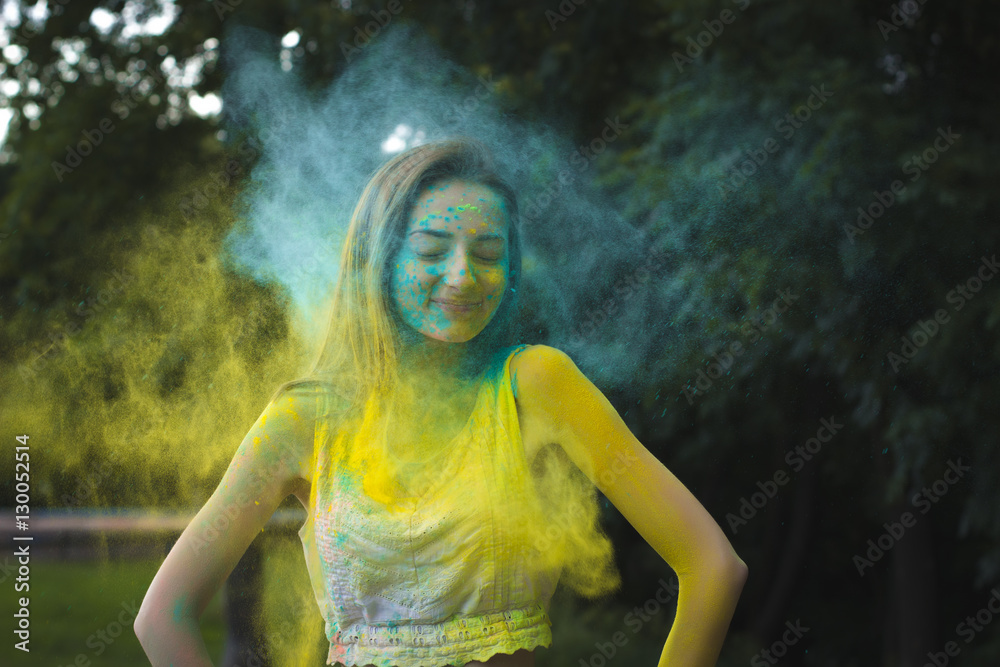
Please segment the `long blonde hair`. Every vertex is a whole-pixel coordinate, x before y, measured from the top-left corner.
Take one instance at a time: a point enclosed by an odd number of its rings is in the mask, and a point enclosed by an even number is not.
[[[364,418],[365,414],[391,414],[394,389],[398,386],[403,324],[390,297],[391,262],[402,244],[410,213],[421,190],[442,179],[457,178],[487,187],[497,193],[507,214],[509,266],[507,289],[492,320],[479,335],[468,342],[462,374],[470,377],[488,369],[496,370],[515,337],[516,299],[521,271],[521,251],[516,194],[498,174],[488,149],[478,141],[461,138],[420,145],[395,156],[373,173],[353,213],[343,249],[327,333],[309,377],[285,384],[278,392],[289,386],[318,382],[346,399],[340,408],[327,405],[338,412],[336,429],[322,428],[323,439],[314,440],[314,454],[334,439],[357,439],[364,446],[344,448],[349,459],[345,469],[362,474],[365,493],[393,509],[408,507],[395,504],[400,497],[407,497],[408,480],[420,478],[411,467],[404,472],[388,454],[385,422],[374,424]],[[542,514],[530,514],[517,502],[506,509],[524,521],[517,522],[539,556],[534,565],[540,571],[557,566],[565,583],[585,597],[598,597],[619,588],[621,581],[615,566],[613,545],[599,525],[600,511],[594,486],[557,447],[538,455],[531,474],[547,513],[558,520],[554,537]],[[322,485],[336,483],[339,465],[325,466],[325,477],[312,479],[310,505],[315,501]],[[423,450],[423,443],[410,443],[429,459],[422,462],[424,470],[435,471],[435,462],[430,458],[442,445],[436,441]],[[370,429],[359,436],[355,427],[367,424]]]
[[[469,138],[454,138],[415,146],[393,157],[374,172],[355,207],[344,243],[328,327],[316,360],[306,377],[282,385],[273,397],[298,384],[318,382],[331,388],[354,409],[373,393],[388,394],[399,384],[400,328],[405,326],[396,313],[390,298],[391,261],[401,247],[408,219],[419,193],[435,182],[454,177],[488,187],[498,195],[506,212],[508,224],[509,272],[506,291],[492,320],[481,333],[469,342],[463,374],[481,372],[497,352],[513,343],[517,292],[521,270],[521,254],[517,200],[513,189],[498,175],[492,155],[483,143]]]

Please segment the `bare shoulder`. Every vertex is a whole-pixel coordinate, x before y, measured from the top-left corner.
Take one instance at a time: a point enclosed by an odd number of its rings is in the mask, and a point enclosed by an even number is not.
[[[564,351],[547,345],[532,345],[515,353],[510,362],[511,383],[522,429],[522,435],[529,457],[545,444],[561,441],[560,432],[566,426],[552,410],[554,397],[567,397],[578,392],[590,382]]]
[[[282,468],[287,471],[291,478],[290,482],[298,496],[310,484],[317,421],[328,414],[331,404],[338,405],[338,400],[324,384],[311,381],[300,381],[283,386],[274,396],[256,423],[253,431],[261,455],[280,463]]]
[[[530,403],[544,398],[547,393],[558,388],[567,388],[587,380],[567,354],[557,348],[546,345],[530,345],[514,355],[510,362],[511,376],[516,398]]]
[[[609,443],[617,441],[630,448],[637,443],[617,412],[605,396],[576,365],[567,353],[551,346],[536,345],[525,349],[512,360],[512,386],[516,386],[516,397],[519,417],[523,415],[521,423],[526,449],[550,443],[558,444],[570,457],[578,467],[596,482],[596,475],[609,462],[605,460],[609,452]]]

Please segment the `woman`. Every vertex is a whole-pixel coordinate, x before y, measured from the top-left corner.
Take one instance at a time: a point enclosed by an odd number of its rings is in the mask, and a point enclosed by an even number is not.
[[[557,580],[592,598],[618,586],[610,545],[596,522],[595,485],[678,574],[677,615],[658,664],[689,667],[714,666],[748,571],[718,525],[692,495],[630,432],[608,401],[563,352],[545,345],[510,346],[520,271],[520,247],[515,194],[496,174],[486,149],[475,141],[451,140],[417,146],[393,158],[374,174],[356,207],[345,243],[327,337],[310,378],[281,387],[239,448],[220,485],[171,550],[148,590],[133,627],[153,665],[211,665],[197,626],[198,616],[283,499],[294,493],[310,514],[300,531],[309,572],[330,642],[327,664],[386,667],[449,666],[529,667],[534,664],[533,648],[552,644],[547,608]],[[226,516],[231,527],[214,540],[205,540],[206,528]]]

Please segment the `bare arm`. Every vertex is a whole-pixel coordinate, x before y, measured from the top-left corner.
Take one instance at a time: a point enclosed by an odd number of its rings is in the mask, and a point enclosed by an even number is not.
[[[134,624],[134,630],[153,667],[165,666],[206,667],[212,664],[197,622],[207,605],[281,502],[302,483],[303,456],[311,456],[315,405],[305,392],[285,391],[268,406],[241,443],[220,484],[174,545],[149,587]]]
[[[713,667],[717,660],[748,571],[715,520],[677,478],[634,437],[607,399],[577,368],[567,354],[548,346],[532,346],[513,360],[519,401],[536,427],[560,444],[569,456],[678,575],[679,585],[676,617],[660,658],[659,667]]]

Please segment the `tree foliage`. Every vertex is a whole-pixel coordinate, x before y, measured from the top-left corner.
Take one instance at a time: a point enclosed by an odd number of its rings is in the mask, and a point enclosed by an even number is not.
[[[814,623],[801,664],[876,664],[914,665],[955,637],[955,626],[1000,576],[1000,466],[996,460],[999,298],[996,137],[997,6],[989,2],[794,3],[765,0],[570,3],[408,3],[391,20],[419,25],[458,62],[495,82],[510,112],[559,124],[586,146],[611,116],[629,127],[597,160],[599,184],[650,242],[636,257],[663,257],[651,280],[630,296],[643,302],[644,334],[658,341],[658,357],[645,360],[649,381],[612,394],[637,435],[696,492],[727,531],[752,572],[728,656],[734,663],[773,641],[785,620],[799,616]],[[274,51],[311,86],[322,87],[346,68],[363,32],[387,7],[376,3],[238,3],[179,3],[179,16],[163,34],[131,36],[123,19],[104,35],[89,22],[98,2],[56,4],[46,20],[12,27],[2,76],[19,84],[4,102],[13,112],[0,183],[3,213],[0,315],[5,422],[48,428],[13,396],[48,391],[52,437],[76,442],[74,457],[51,460],[47,490],[51,505],[73,492],[91,457],[106,455],[120,434],[91,428],[102,420],[132,424],[138,417],[107,416],[129,395],[159,396],[161,431],[183,417],[173,407],[207,402],[214,376],[274,372],[265,349],[291,356],[281,298],[212,263],[212,254],[233,220],[229,206],[249,165],[240,163],[193,229],[178,205],[234,159],[234,145],[221,140],[218,117],[194,114],[187,100],[220,91],[219,49],[230,21],[262,27],[275,35]],[[139,501],[170,488],[188,501],[210,487],[253,414],[213,421],[226,402],[217,399],[196,418],[209,437],[229,440],[205,464],[196,489],[176,490],[169,448],[156,449],[157,477],[105,480],[110,495]],[[211,307],[162,315],[156,293],[191,279],[212,287]],[[88,324],[79,309],[124,266],[144,272]],[[907,510],[918,524],[859,575],[857,560]],[[960,460],[972,468],[923,514],[913,500]],[[816,435],[824,418],[844,425],[799,471],[785,457]],[[741,523],[727,519],[782,469],[791,480]],[[210,327],[213,307],[245,312],[247,326],[235,333]],[[137,329],[149,334],[139,355],[147,380],[113,346],[136,343]],[[212,350],[241,346],[243,368],[214,367]],[[113,15],[155,16],[159,3],[128,2]],[[1000,649],[987,632],[967,652],[985,659]],[[640,600],[650,585],[635,577],[626,593]],[[263,383],[240,394],[264,400],[272,387]],[[295,29],[299,44],[283,49],[276,40]],[[89,140],[94,149],[75,163],[71,153]],[[81,333],[58,337],[82,317]],[[621,540],[639,539],[619,524]],[[193,267],[175,261],[201,255]]]

